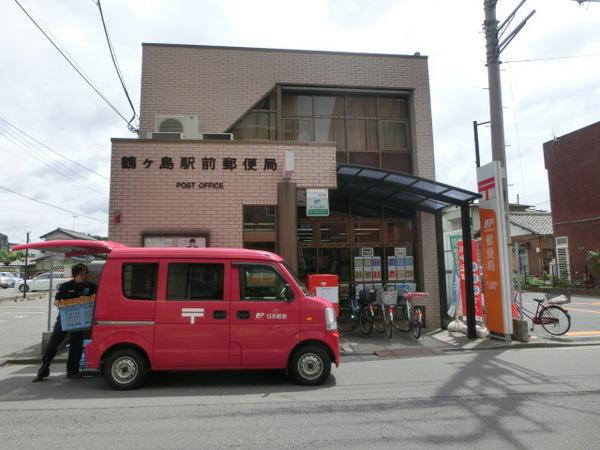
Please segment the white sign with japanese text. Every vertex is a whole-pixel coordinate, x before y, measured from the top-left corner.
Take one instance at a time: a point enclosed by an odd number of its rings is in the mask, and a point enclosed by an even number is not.
[[[329,210],[328,189],[306,189],[306,213],[307,217],[325,217],[329,216]]]

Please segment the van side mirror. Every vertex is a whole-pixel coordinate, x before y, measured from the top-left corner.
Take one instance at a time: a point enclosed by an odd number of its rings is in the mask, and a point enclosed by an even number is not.
[[[283,295],[282,297],[288,302],[290,302],[294,300],[294,295],[293,290],[290,285],[291,284],[286,283],[284,286],[283,293],[282,291]]]

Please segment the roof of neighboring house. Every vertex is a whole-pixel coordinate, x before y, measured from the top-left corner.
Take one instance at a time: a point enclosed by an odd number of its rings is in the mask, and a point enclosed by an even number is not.
[[[536,211],[526,211],[524,212],[510,212],[510,220],[513,224],[531,232],[532,234],[539,235],[553,235],[552,217],[550,212]]]
[[[95,238],[85,233],[75,231],[62,228],[60,227],[44,235],[40,236],[41,239],[45,239],[55,234],[62,234],[67,236],[73,239],[86,240],[95,240]],[[60,236],[52,239],[64,239],[64,236]]]

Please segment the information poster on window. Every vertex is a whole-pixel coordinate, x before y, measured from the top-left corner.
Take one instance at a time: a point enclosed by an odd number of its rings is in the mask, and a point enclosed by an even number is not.
[[[176,247],[199,248],[207,247],[207,241],[206,236],[189,236],[185,237],[181,236],[144,236],[144,247]]]
[[[394,253],[396,257],[406,257],[407,255],[407,251],[406,247],[395,247],[394,249]]]
[[[388,256],[387,259],[387,269],[388,273],[387,273],[389,282],[390,281],[397,281],[398,279],[397,269],[396,262],[396,257],[394,256]]]
[[[372,257],[363,257],[364,276],[364,280],[368,282],[373,280],[373,270]]]
[[[372,279],[374,280],[372,281],[377,281],[381,280],[382,276],[381,274],[382,270],[381,265],[381,257],[375,255],[372,259],[373,275]]]
[[[358,256],[360,257],[354,257],[354,278],[356,282],[359,282],[364,281],[363,257]]]
[[[414,257],[410,256],[397,256],[387,256],[387,273],[389,281],[410,281],[414,280]]]
[[[414,257],[412,256],[407,256],[404,258],[405,264],[405,276],[404,280],[414,280]]]

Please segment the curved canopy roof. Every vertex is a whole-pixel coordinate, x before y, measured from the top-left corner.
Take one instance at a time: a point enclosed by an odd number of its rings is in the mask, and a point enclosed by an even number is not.
[[[348,164],[339,164],[337,168],[337,176],[338,186],[336,194],[351,198],[352,204],[356,204],[366,207],[378,207],[375,203],[382,202],[388,206],[393,205],[399,208],[405,209],[409,208],[432,213],[439,213],[445,208],[451,205],[463,205],[471,203],[476,199],[482,198],[480,194],[469,191],[410,174],[378,168]]]

